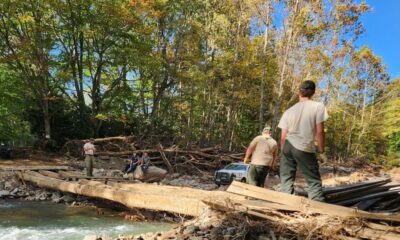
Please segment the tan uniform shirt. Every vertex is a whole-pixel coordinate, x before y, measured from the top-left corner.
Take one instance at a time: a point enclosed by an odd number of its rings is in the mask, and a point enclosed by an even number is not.
[[[273,154],[274,152],[277,148],[277,142],[272,138],[261,135],[256,137],[255,137],[250,144],[250,147],[256,148],[252,154],[251,160],[251,164],[255,165],[270,166],[272,165],[273,159]]]
[[[86,155],[94,155],[95,147],[92,143],[88,142],[89,143],[85,143],[83,147],[85,154]]]
[[[305,152],[309,152],[314,153],[316,150],[314,141],[315,139],[315,132],[316,124],[326,121],[328,119],[328,115],[325,107],[323,103],[317,102],[310,100],[299,102],[284,112],[279,124],[278,127],[282,129],[287,129],[288,133],[286,139],[297,149]]]

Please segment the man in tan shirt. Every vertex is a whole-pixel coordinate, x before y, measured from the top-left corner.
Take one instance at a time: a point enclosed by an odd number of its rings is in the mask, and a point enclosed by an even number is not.
[[[96,150],[94,144],[94,140],[93,138],[88,141],[88,142],[84,144],[83,148],[85,155],[86,174],[88,176],[92,176],[93,174],[93,169],[94,155]]]
[[[311,98],[315,92],[315,83],[311,81],[305,81],[300,85],[299,96],[299,102],[284,112],[278,127],[282,129],[281,136],[281,142],[282,158],[280,166],[281,190],[286,193],[293,194],[294,190],[293,186],[295,181],[297,165],[305,178],[308,188],[308,197],[314,200],[321,201],[325,200],[322,190],[321,180],[318,163],[316,156],[315,140],[317,141],[318,147],[318,152],[324,154],[325,139],[324,132],[324,122],[329,118],[323,103],[312,101]]]
[[[246,154],[244,159],[244,163],[249,163],[251,155],[251,164],[249,169],[248,178],[248,183],[255,186],[264,187],[264,182],[269,170],[274,166],[272,165],[276,162],[277,156],[277,143],[270,135],[271,131],[271,127],[264,127],[262,134],[254,138],[247,149]]]

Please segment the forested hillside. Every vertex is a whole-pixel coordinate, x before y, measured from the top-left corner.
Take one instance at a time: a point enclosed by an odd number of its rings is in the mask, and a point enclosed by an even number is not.
[[[330,117],[326,125],[328,154],[334,158],[362,157],[387,161],[399,158],[400,144],[400,79],[391,79],[382,60],[367,46],[356,46],[356,40],[364,32],[360,17],[371,9],[364,2],[349,0],[270,0],[8,0],[1,0],[0,5],[0,139],[18,144],[31,144],[49,137],[56,149],[69,139],[123,135],[158,135],[171,137],[171,141],[184,147],[221,145],[225,149],[241,151],[266,123],[272,125],[275,136],[279,136],[277,125],[283,111],[297,101],[297,89],[302,80],[308,79],[317,82],[319,87],[315,98],[326,104]]]

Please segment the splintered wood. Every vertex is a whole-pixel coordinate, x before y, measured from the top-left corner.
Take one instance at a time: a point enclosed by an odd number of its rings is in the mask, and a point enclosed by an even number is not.
[[[261,188],[234,181],[226,191],[209,191],[191,188],[138,183],[120,183],[109,181],[107,183],[85,179],[77,181],[65,181],[61,179],[67,175],[73,177],[73,173],[63,171],[56,173],[45,170],[39,172],[27,171],[20,174],[21,179],[37,184],[38,186],[93,197],[102,198],[121,203],[131,208],[141,208],[160,211],[164,211],[193,216],[199,216],[207,209],[211,208],[219,211],[232,212],[239,212],[263,219],[274,225],[289,229],[293,232],[308,231],[311,227],[316,235],[326,237],[335,235],[343,239],[350,239],[354,237],[360,237],[364,239],[400,239],[400,232],[398,227],[400,220],[400,214],[392,214],[374,213],[332,204],[313,201],[301,196],[296,196]],[[385,179],[352,186],[331,188],[324,191],[339,197],[341,192],[349,193],[351,189],[361,188],[365,190],[367,186],[375,186],[381,183],[387,184]],[[356,222],[351,219],[358,219]]]

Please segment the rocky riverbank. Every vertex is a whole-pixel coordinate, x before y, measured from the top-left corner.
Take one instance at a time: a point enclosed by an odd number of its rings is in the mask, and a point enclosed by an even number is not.
[[[82,196],[78,196],[71,194],[61,192],[38,188],[30,184],[26,184],[20,180],[17,173],[11,172],[0,172],[0,179],[3,179],[0,183],[0,198],[11,199],[21,199],[29,201],[50,201],[56,203],[65,203],[71,205],[85,205],[89,204],[89,200]]]

